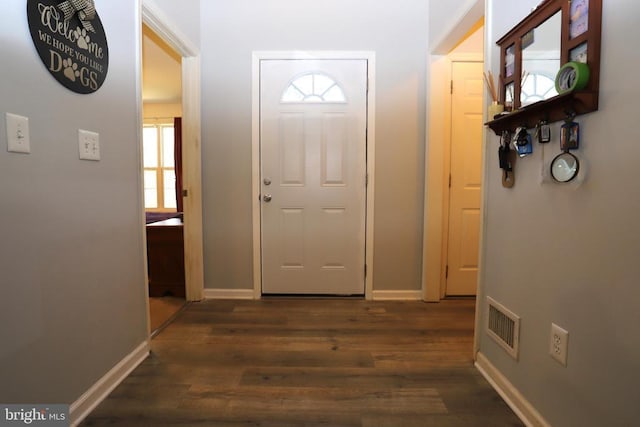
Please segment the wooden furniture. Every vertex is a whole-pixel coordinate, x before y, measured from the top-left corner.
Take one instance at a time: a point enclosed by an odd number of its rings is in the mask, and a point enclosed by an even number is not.
[[[185,297],[184,242],[182,220],[178,218],[173,218],[166,220],[147,224],[147,248],[149,283],[149,295],[153,297],[159,297],[168,295]]]
[[[565,119],[569,116],[584,114],[598,109],[600,62],[601,30],[602,0],[575,0],[571,2],[564,0],[546,0],[497,42],[501,49],[500,102],[504,105],[512,102],[512,112],[486,123],[498,136],[504,131],[511,131],[520,126],[534,128],[540,121],[553,122]],[[543,34],[536,34],[549,19],[553,17],[560,12],[560,27],[559,54],[560,66],[570,61],[586,62],[589,68],[589,80],[587,86],[583,89],[558,95],[523,107],[520,98],[523,78],[527,73],[523,66],[523,50],[538,37]]]

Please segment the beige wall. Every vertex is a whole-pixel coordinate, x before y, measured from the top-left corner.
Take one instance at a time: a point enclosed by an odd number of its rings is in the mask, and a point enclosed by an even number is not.
[[[175,117],[182,117],[182,104],[166,104],[144,103],[143,110],[143,116],[145,121],[150,120],[160,120],[171,119]]]

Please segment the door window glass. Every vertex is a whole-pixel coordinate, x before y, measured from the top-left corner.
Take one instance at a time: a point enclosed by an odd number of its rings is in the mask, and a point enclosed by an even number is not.
[[[346,97],[342,89],[333,79],[326,75],[321,73],[312,73],[297,77],[292,81],[284,91],[280,102],[287,103],[342,103],[346,102]]]

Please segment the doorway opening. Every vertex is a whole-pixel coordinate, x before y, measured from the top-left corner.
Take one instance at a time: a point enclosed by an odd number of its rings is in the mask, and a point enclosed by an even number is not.
[[[147,257],[150,328],[152,335],[169,322],[182,308],[186,302],[184,260],[184,246],[182,212],[182,188],[181,133],[182,105],[181,56],[147,26],[143,24],[142,63],[143,127],[142,151]]]
[[[164,19],[165,14],[150,2],[143,1],[140,37],[142,48],[139,74],[142,87],[140,103],[140,134],[143,138],[141,153],[141,174],[145,176],[145,211],[152,211],[143,233],[149,245],[145,253],[148,269],[147,293],[164,299],[161,304],[150,303],[148,308],[150,332],[166,324],[185,303],[202,300],[204,288],[202,217],[200,80],[200,58],[198,50]],[[161,64],[144,64],[151,59]],[[177,161],[181,157],[181,174]],[[149,58],[150,52],[156,55],[155,59]],[[181,177],[182,185],[174,185]]]
[[[424,297],[426,301],[436,302],[446,297],[476,296],[480,232],[481,228],[480,205],[482,187],[483,93],[484,21],[482,17],[484,9],[482,2],[477,2],[458,23],[466,30],[457,27],[438,46],[431,58],[431,81],[428,154],[426,184],[424,257],[423,268]],[[456,280],[463,276],[464,286],[450,286],[453,269],[458,276]],[[473,203],[468,205],[470,197]]]

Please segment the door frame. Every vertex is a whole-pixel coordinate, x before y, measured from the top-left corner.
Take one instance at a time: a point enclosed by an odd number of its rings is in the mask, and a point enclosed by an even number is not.
[[[184,199],[183,211],[184,229],[185,288],[187,301],[198,301],[203,298],[204,286],[203,251],[201,152],[201,79],[200,52],[171,22],[169,18],[150,1],[143,0],[141,6],[142,21],[174,50],[182,57],[182,125],[183,187],[189,194]],[[142,129],[142,102],[140,98],[140,129]],[[142,82],[141,65],[138,71],[140,82]],[[144,235],[146,242],[146,228],[142,227]],[[145,260],[147,256],[145,247]]]
[[[368,88],[367,93],[367,113],[366,164],[368,180],[366,190],[366,204],[365,261],[367,272],[365,279],[365,299],[369,300],[373,299],[373,281],[374,223],[375,149],[375,52],[369,51],[253,51],[252,56],[252,202],[253,236],[253,292],[254,299],[260,299],[262,295],[262,247],[261,243],[260,162],[260,61],[265,60],[320,60],[341,59],[366,60]]]

